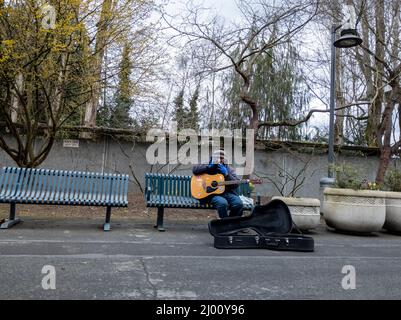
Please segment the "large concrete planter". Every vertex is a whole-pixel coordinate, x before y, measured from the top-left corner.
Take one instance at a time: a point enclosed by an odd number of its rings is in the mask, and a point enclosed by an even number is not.
[[[401,192],[386,192],[386,216],[385,220],[384,229],[395,232],[401,232]]]
[[[326,224],[330,227],[340,231],[345,231],[363,233],[368,233],[380,231],[384,225],[386,214],[386,208],[385,203],[386,193],[382,191],[364,190],[358,190],[331,188],[326,188],[324,191],[323,214]]]
[[[320,201],[317,199],[303,198],[281,197],[273,197],[273,199],[277,199],[281,200],[286,203],[289,208],[291,213],[292,219],[299,229],[305,231],[313,229],[317,227],[320,223],[321,216],[320,213]]]

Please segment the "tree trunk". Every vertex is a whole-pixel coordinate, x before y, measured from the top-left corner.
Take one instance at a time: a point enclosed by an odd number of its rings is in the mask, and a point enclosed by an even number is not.
[[[383,149],[382,147],[380,154],[380,158],[379,165],[376,178],[376,182],[377,184],[381,184],[384,180],[385,175],[389,165],[391,157],[391,147],[384,147]]]
[[[19,96],[18,96],[17,92],[19,93],[23,92],[24,81],[22,73],[19,73],[16,77],[15,83],[16,87],[16,90],[12,88],[11,105],[11,119],[13,123],[17,123],[18,122],[18,118],[20,106]]]
[[[96,37],[96,43],[94,55],[95,58],[92,70],[93,70],[94,78],[92,90],[92,96],[86,105],[85,111],[85,115],[83,121],[83,126],[94,127],[96,126],[96,120],[97,112],[99,105],[99,101],[101,94],[102,66],[105,53],[105,49],[107,44],[108,36],[108,32],[110,28],[109,24],[112,17],[112,10],[113,0],[104,0],[102,6],[101,14],[100,19],[98,25],[98,29]],[[82,133],[80,137],[87,139],[92,137],[92,135],[88,133]]]
[[[386,172],[388,168],[393,151],[391,145],[392,120],[392,116],[395,105],[394,97],[396,96],[397,88],[393,88],[392,92],[387,95],[385,103],[385,108],[383,114],[383,118],[381,126],[381,130],[383,139],[382,145],[380,148],[380,160],[376,178],[376,183],[381,184],[384,180]]]
[[[54,99],[50,110],[52,115],[49,119],[49,126],[56,128],[54,127],[56,127],[58,122],[59,122],[62,99],[63,92],[65,88],[65,83],[64,79],[67,72],[67,67],[68,61],[67,63],[68,56],[66,53],[62,53],[60,57],[61,70],[60,71],[58,78],[58,83],[56,84],[56,88],[54,96]]]
[[[244,94],[242,95],[241,96],[241,100],[249,106],[252,112],[252,116],[250,122],[250,129],[253,129],[254,131],[254,136],[256,142],[256,140],[258,135],[259,121],[259,117],[258,111],[257,102],[255,101],[250,97],[245,94]]]
[[[382,109],[384,101],[383,79],[384,73],[384,64],[378,61],[385,61],[385,50],[384,46],[385,42],[385,35],[384,8],[384,4],[383,0],[378,0],[375,4],[375,11],[376,15],[375,24],[376,31],[375,38],[375,56],[376,56],[374,68],[376,69],[374,76],[374,85],[377,92],[377,96],[372,106],[372,110],[373,124],[376,131],[382,133],[382,134],[376,134],[376,142],[382,151],[382,135],[385,131],[380,130],[381,125]],[[387,147],[385,143],[383,147]]]
[[[340,58],[340,50],[337,50],[336,55],[337,55],[336,62],[337,60],[336,69],[337,78],[335,87],[336,89],[336,93],[335,98],[337,103],[336,104],[337,108],[343,107],[345,104],[344,97],[342,93],[342,85],[341,83],[343,71],[342,64]],[[345,120],[344,115],[345,109],[341,109],[336,111],[336,115],[334,127],[334,145],[343,145],[344,118]]]

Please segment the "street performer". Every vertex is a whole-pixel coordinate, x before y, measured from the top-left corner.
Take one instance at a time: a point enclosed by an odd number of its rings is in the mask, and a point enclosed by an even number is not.
[[[208,197],[205,201],[215,207],[219,216],[221,219],[229,217],[239,217],[243,215],[243,203],[237,192],[238,184],[227,186],[224,193],[220,195],[213,195]],[[228,164],[224,150],[216,150],[213,154],[208,165],[206,164],[202,164],[198,165],[193,168],[193,174],[198,175],[207,174],[211,175],[220,174],[224,175],[226,181],[231,181],[240,180],[237,176],[232,168]]]

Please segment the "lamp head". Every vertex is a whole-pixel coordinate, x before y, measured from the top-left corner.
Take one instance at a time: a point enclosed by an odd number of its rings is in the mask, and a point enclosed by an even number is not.
[[[359,36],[355,29],[352,29],[348,28],[341,31],[341,37],[334,42],[334,46],[340,48],[347,48],[354,47],[359,45],[363,42],[361,38]]]

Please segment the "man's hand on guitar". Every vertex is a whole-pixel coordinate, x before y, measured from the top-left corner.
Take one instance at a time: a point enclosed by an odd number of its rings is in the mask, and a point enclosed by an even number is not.
[[[227,167],[220,163],[217,166],[217,170],[226,177],[228,175],[228,171]]]
[[[213,169],[213,166],[214,168],[216,164],[214,163],[213,159],[211,159],[208,166],[208,169]]]

